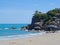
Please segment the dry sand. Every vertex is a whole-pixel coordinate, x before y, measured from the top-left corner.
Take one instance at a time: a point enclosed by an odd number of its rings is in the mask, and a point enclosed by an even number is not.
[[[48,33],[40,36],[36,36],[28,38],[21,39],[9,40],[0,40],[0,45],[60,45],[60,32],[55,32],[57,33]]]

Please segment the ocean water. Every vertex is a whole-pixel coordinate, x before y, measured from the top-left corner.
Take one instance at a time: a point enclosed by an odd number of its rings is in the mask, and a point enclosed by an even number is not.
[[[45,32],[41,33],[36,33],[30,32],[23,30],[18,30],[19,27],[20,28],[27,25],[28,24],[0,24],[0,40],[4,40],[11,39],[16,39],[21,38],[30,37],[34,35],[39,35],[37,34],[41,35]],[[16,27],[17,29],[17,30],[13,30],[9,29],[12,27]],[[8,30],[6,29],[4,28],[8,28]]]
[[[0,36],[5,36],[14,35],[25,34],[29,33],[29,32],[21,30],[18,30],[20,28],[27,25],[28,24],[0,24]],[[17,28],[16,29],[16,30],[12,29],[11,31],[12,26],[13,27]]]
[[[12,28],[13,27],[20,28],[27,25],[28,24],[0,24],[0,29],[3,28]]]
[[[31,33],[23,30],[0,30],[0,36],[8,36],[17,35],[21,35],[27,34]]]

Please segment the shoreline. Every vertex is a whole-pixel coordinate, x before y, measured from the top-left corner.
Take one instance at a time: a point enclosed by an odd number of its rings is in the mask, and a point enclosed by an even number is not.
[[[29,38],[18,39],[12,40],[0,40],[0,45],[60,45],[60,31],[57,31],[59,32],[45,34],[40,36],[41,35],[39,35]]]
[[[12,40],[19,39],[23,39],[24,37],[24,39],[33,37],[38,36],[40,36],[47,33],[43,32],[40,32],[38,33],[33,33],[21,35],[17,35],[5,36],[0,36],[0,40]]]

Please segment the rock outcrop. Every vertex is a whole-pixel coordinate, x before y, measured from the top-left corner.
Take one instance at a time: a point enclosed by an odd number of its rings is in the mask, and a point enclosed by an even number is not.
[[[32,18],[32,20],[31,24],[28,25],[26,29],[31,30],[43,30],[41,29],[45,30],[45,29],[49,27],[47,26],[53,25],[58,26],[60,29],[60,9],[55,9],[51,10],[46,13],[42,13],[38,11],[35,12]]]

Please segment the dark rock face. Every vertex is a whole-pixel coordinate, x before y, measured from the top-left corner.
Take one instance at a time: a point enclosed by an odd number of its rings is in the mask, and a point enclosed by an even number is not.
[[[45,26],[47,26],[46,31],[53,31],[60,30],[60,14],[58,15],[57,15],[53,17],[51,22],[47,25]]]
[[[60,27],[60,9],[55,9],[53,10],[47,12],[49,13],[42,13],[40,12],[39,14],[39,10],[38,12],[37,10],[32,18],[32,20],[31,24],[30,24],[26,27],[29,27],[25,29],[32,30],[34,29],[35,30],[43,30],[41,29],[46,30],[44,29],[51,30],[46,28],[51,28],[47,26],[49,26],[53,27],[50,25],[54,25]],[[53,28],[52,27],[52,29],[53,29]],[[60,28],[59,27],[59,29],[60,29]]]
[[[32,23],[28,26],[29,28],[27,29],[31,30],[34,29],[35,30],[39,30],[44,29],[45,31],[45,29],[49,30],[47,29],[49,25],[54,25],[59,26],[60,24],[60,18],[59,17],[60,15],[58,15],[54,17],[53,16],[52,20],[49,24],[43,25],[44,21],[42,20],[37,19],[39,18],[32,18]]]
[[[32,29],[36,30],[40,30],[41,28],[41,26],[37,24],[33,24],[29,25],[29,30],[33,30]]]
[[[30,24],[33,24],[37,22],[39,22],[41,21],[37,18],[33,17],[32,19],[32,23]]]
[[[29,30],[33,30],[31,29],[37,30],[41,30],[42,25],[43,21],[42,23],[38,18],[32,18],[32,22],[30,26],[29,24]]]

